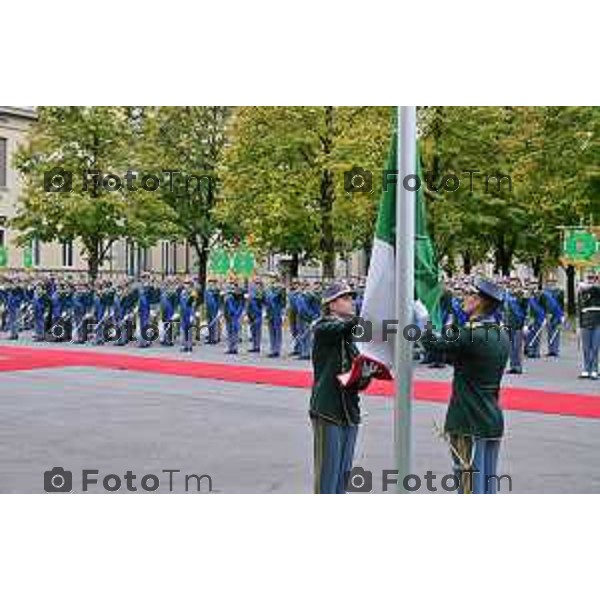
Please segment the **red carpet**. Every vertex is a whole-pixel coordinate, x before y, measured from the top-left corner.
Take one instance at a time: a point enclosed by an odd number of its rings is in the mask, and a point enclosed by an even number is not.
[[[15,371],[45,368],[81,366],[100,368],[129,370],[234,382],[305,388],[310,387],[312,379],[310,372],[290,369],[191,361],[89,351],[0,346],[0,371]],[[600,395],[567,393],[544,390],[520,388],[503,388],[501,402],[504,409],[600,419]],[[419,380],[415,382],[415,399],[444,403],[448,401],[450,387],[447,382]],[[388,396],[393,395],[393,382],[375,382],[369,389],[369,395]]]

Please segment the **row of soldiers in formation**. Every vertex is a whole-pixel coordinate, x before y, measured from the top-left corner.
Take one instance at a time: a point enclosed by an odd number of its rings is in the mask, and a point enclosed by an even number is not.
[[[263,331],[266,322],[269,338],[269,357],[280,357],[282,353],[284,322],[288,322],[292,343],[291,354],[309,360],[312,342],[310,325],[321,315],[321,282],[293,280],[286,289],[277,275],[268,275],[266,283],[258,277],[243,285],[237,278],[222,282],[209,277],[202,301],[200,287],[196,281],[188,278],[172,277],[160,280],[149,274],[143,274],[139,277],[116,280],[99,280],[95,284],[53,277],[38,279],[23,277],[6,277],[0,280],[0,328],[8,332],[8,339],[16,340],[22,330],[32,329],[35,341],[70,341],[81,344],[90,341],[98,345],[108,343],[123,345],[135,341],[139,347],[148,347],[155,341],[165,346],[172,346],[179,340],[182,351],[191,352],[195,341],[218,345],[225,329],[226,353],[237,354],[242,335],[242,325],[245,318],[248,325],[251,352],[261,352]],[[357,291],[356,308],[359,312],[363,283],[356,282]]]
[[[208,279],[202,302],[199,284],[191,278],[171,277],[160,280],[147,273],[137,278],[100,280],[93,284],[70,278],[52,277],[36,278],[19,275],[0,277],[0,328],[8,333],[9,339],[17,339],[21,330],[33,329],[33,340],[63,341],[126,344],[135,341],[139,347],[146,347],[155,342],[171,347],[179,340],[182,351],[191,352],[195,341],[217,344],[225,337],[227,354],[237,354],[241,339],[244,319],[248,325],[250,352],[261,352],[265,324],[269,339],[269,358],[283,355],[284,324],[288,325],[291,345],[289,353],[309,360],[312,343],[311,324],[320,317],[322,281],[293,280],[285,287],[278,275],[270,274],[264,279],[257,277],[244,284],[235,278],[222,281],[212,278]],[[541,357],[542,333],[546,331],[547,355],[556,357],[560,355],[561,331],[565,323],[564,293],[552,278],[541,291],[536,280],[525,282],[517,278],[507,278],[500,282],[506,291],[505,302],[498,312],[496,321],[511,329],[510,373],[523,373],[523,357],[534,359]],[[592,274],[579,288],[578,299],[583,357],[583,377],[597,378],[600,343],[600,280]],[[440,305],[443,325],[464,325],[469,318],[463,308],[463,298],[472,285],[472,278],[465,276],[446,280]],[[363,278],[347,282],[355,291],[355,311],[360,315],[365,286]],[[432,367],[441,366],[424,354],[421,359]]]

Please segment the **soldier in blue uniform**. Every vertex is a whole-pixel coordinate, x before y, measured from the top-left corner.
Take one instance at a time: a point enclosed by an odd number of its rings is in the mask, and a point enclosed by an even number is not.
[[[249,323],[251,342],[251,347],[248,352],[255,353],[259,353],[261,348],[261,344],[263,321],[264,297],[264,290],[262,281],[257,277],[249,290],[247,308],[246,310]]]
[[[61,293],[62,289],[62,285],[56,284],[51,287],[53,288],[50,295],[51,309],[50,335],[49,338],[50,341],[59,342],[64,337],[65,331],[63,318],[62,295]]]
[[[76,284],[72,299],[72,342],[78,344],[84,344],[87,333],[85,326],[85,322],[87,314],[93,299],[89,286],[82,282]]]
[[[514,374],[523,374],[523,351],[524,329],[526,321],[528,306],[528,299],[524,296],[524,292],[518,279],[512,281],[506,293],[504,305],[504,323],[511,329],[511,339],[509,373]]]
[[[151,294],[150,285],[147,277],[143,277],[141,282],[138,286],[137,302],[138,316],[138,335],[137,346],[140,348],[146,348],[151,346],[149,333],[150,333],[151,299]]]
[[[311,289],[310,282],[304,282],[302,291],[298,294],[297,298],[299,333],[298,337],[300,349],[300,359],[309,360],[312,343],[312,337],[311,324],[321,313],[316,311],[319,304],[318,295]]]
[[[190,280],[186,280],[182,289],[181,289],[179,302],[180,306],[180,316],[181,352],[192,352],[193,348],[193,335],[194,321],[197,299],[197,293]]]
[[[528,358],[533,359],[540,358],[541,338],[542,331],[546,320],[546,314],[543,306],[541,302],[541,294],[537,292],[535,283],[530,283],[529,287],[528,310],[530,320],[525,338],[525,354]]]
[[[221,292],[217,284],[217,280],[213,277],[210,277],[204,295],[204,302],[206,310],[206,314],[208,333],[206,343],[212,345],[217,344],[220,340],[220,324],[219,322],[221,306]]]
[[[104,336],[104,324],[106,312],[106,304],[103,299],[105,283],[99,282],[98,281],[94,287],[93,304],[93,313],[95,326],[94,331],[94,344],[99,345],[103,345],[105,341]]]
[[[598,359],[600,351],[600,281],[591,274],[585,283],[579,285],[578,295],[579,318],[581,337],[581,343],[583,354],[583,369],[579,378],[588,378],[596,380],[598,377]]]
[[[8,292],[8,288],[7,283],[4,277],[0,276],[0,332],[6,331],[6,308]]]
[[[272,276],[271,283],[265,294],[265,305],[270,344],[270,349],[269,358],[275,358],[280,356],[281,352],[283,332],[283,320],[286,303],[286,290],[280,283],[276,277]]]
[[[24,287],[20,279],[15,279],[14,283],[8,287],[6,299],[7,313],[7,324],[9,332],[9,340],[17,340],[19,337],[21,306],[25,297]]]
[[[34,330],[33,341],[40,342],[45,340],[47,318],[47,314],[50,310],[50,298],[46,287],[42,281],[39,281],[35,287],[33,300],[34,316]]]
[[[137,304],[139,291],[138,287],[130,281],[126,281],[120,285],[115,295],[115,299],[113,309],[117,331],[119,336],[115,343],[116,346],[126,346],[132,338],[135,319],[135,308]]]
[[[541,301],[547,316],[547,327],[548,349],[547,355],[553,357],[559,357],[560,351],[560,342],[561,328],[564,321],[564,292],[557,287],[556,279],[552,277],[548,281],[547,287],[542,291]]]
[[[244,299],[244,294],[237,281],[230,281],[225,293],[223,302],[224,308],[224,313],[227,335],[227,347],[226,354],[237,354],[241,331],[241,321],[244,311],[245,300]]]
[[[356,286],[354,302],[355,314],[359,317],[362,311],[362,307],[364,300],[365,289],[366,287],[365,282],[363,278],[361,278]]]
[[[161,296],[160,301],[160,317],[161,323],[160,344],[164,346],[173,346],[174,342],[173,338],[174,334],[172,322],[179,302],[179,295],[174,281],[168,280],[160,291]]]
[[[292,347],[289,355],[297,356],[301,355],[300,354],[299,331],[297,298],[299,293],[299,283],[297,279],[292,279],[288,295],[288,320],[290,333],[292,340]]]

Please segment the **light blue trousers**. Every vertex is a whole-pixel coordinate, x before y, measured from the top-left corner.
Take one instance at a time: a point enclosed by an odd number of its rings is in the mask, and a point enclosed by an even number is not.
[[[358,425],[340,426],[318,418],[312,418],[312,422],[314,438],[314,492],[318,494],[345,494],[345,486],[348,475],[352,469],[352,465],[356,440],[358,429]]]
[[[581,342],[583,354],[583,370],[589,373],[594,372],[598,372],[598,359],[600,351],[600,327],[593,328],[581,328]]]
[[[461,482],[458,493],[490,494],[495,494],[499,483],[497,477],[497,465],[501,440],[497,438],[475,438],[471,436],[463,436],[453,435],[450,440],[454,449],[452,453],[454,472]]]

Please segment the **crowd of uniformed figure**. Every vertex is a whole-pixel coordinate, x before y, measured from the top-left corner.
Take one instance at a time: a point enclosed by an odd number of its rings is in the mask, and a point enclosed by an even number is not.
[[[0,329],[10,341],[18,338],[21,332],[30,330],[35,341],[70,341],[74,343],[112,344],[122,346],[133,343],[142,348],[157,343],[166,346],[180,345],[183,352],[191,352],[196,343],[224,344],[226,353],[237,355],[245,324],[249,343],[248,352],[258,353],[266,349],[270,358],[289,354],[309,360],[312,343],[311,325],[321,314],[321,281],[293,280],[286,285],[274,274],[243,281],[231,278],[221,281],[209,277],[202,298],[197,281],[186,277],[169,277],[161,279],[146,273],[136,278],[99,279],[94,284],[68,276],[0,275]],[[540,359],[543,340],[547,347],[546,355],[556,357],[560,356],[561,332],[565,324],[564,292],[551,280],[541,291],[536,281],[524,282],[514,277],[500,281],[506,291],[505,302],[496,316],[497,323],[511,328],[510,373],[523,373],[523,358]],[[600,277],[591,275],[578,288],[578,307],[583,365],[581,377],[597,378],[600,346]],[[471,285],[472,278],[464,276],[447,280],[440,304],[443,325],[464,325],[469,318],[463,308],[463,297]],[[364,279],[357,279],[347,282],[356,291],[355,310],[360,315],[364,294]],[[425,354],[418,355],[422,362],[434,367],[441,366]],[[290,348],[284,348],[284,326],[289,330]],[[263,339],[263,331],[268,332],[268,346]]]
[[[91,343],[99,345],[111,343],[120,347],[132,343],[142,348],[157,343],[166,346],[180,345],[182,351],[191,352],[196,343],[217,344],[224,342],[227,354],[237,354],[244,324],[248,326],[249,351],[257,353],[263,349],[263,330],[268,332],[268,357],[278,357],[284,354],[284,323],[289,328],[292,346],[288,353],[309,360],[312,342],[310,324],[321,315],[321,282],[293,280],[286,288],[277,276],[258,277],[244,283],[231,277],[225,281],[209,278],[202,298],[199,284],[193,279],[177,277],[157,278],[147,273],[136,278],[99,279],[93,284],[69,277],[51,276],[40,278],[20,275],[0,277],[0,328],[9,340],[16,340],[21,332],[31,330],[34,341],[70,341],[77,344]],[[363,285],[356,282],[358,311]]]

